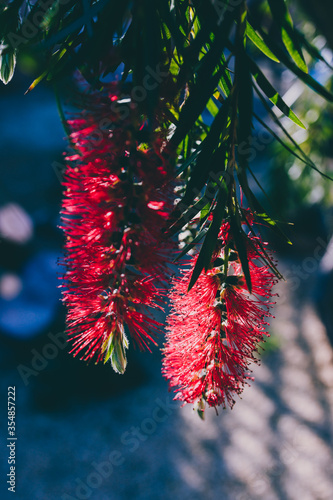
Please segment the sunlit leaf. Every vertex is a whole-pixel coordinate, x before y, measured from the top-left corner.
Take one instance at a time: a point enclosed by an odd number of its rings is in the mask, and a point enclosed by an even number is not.
[[[208,270],[211,260],[212,255],[216,246],[217,239],[218,235],[225,212],[225,208],[227,195],[227,190],[225,186],[221,184],[216,206],[213,211],[213,218],[206,235],[197,260],[196,264],[192,273],[189,285],[188,290],[192,288],[200,275],[203,269]]]
[[[246,34],[251,41],[255,44],[257,48],[269,58],[276,62],[280,62],[279,60],[267,46],[258,32],[254,30],[254,29],[248,21],[247,20],[246,30]]]
[[[270,100],[274,104],[278,107],[283,114],[289,118],[295,123],[304,129],[306,128],[304,124],[301,121],[291,109],[284,101],[265,76],[253,60],[250,60],[251,71],[259,86],[264,93]]]
[[[290,14],[289,14],[285,0],[268,0],[269,5],[275,22],[280,29],[283,42],[287,50],[294,61],[299,68],[307,74],[308,69],[304,59],[297,35],[295,33],[293,27],[293,23]]]
[[[2,50],[0,57],[0,80],[5,84],[9,83],[13,77],[15,69],[16,63],[16,50],[11,47],[7,47]]]

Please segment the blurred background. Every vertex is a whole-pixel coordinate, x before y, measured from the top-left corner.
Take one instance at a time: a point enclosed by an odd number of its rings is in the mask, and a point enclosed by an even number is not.
[[[204,423],[191,408],[174,403],[160,372],[161,362],[158,348],[151,355],[130,350],[128,368],[124,376],[116,375],[109,366],[87,366],[67,353],[64,329],[65,312],[60,302],[59,279],[63,237],[58,227],[60,222],[62,153],[67,147],[52,88],[41,85],[25,96],[32,79],[34,61],[22,57],[12,83],[0,87],[1,116],[0,217],[0,343],[2,412],[1,453],[1,498],[7,496],[6,399],[8,386],[16,386],[17,468],[17,500],[67,499],[126,500],[181,499],[234,500],[329,500],[333,498],[333,279],[333,247],[329,244],[333,229],[333,184],[312,170],[305,168],[276,141],[272,141],[261,127],[256,128],[252,167],[268,196],[268,201],[256,186],[252,186],[264,205],[276,215],[295,224],[284,228],[293,243],[292,248],[265,234],[276,251],[280,270],[287,280],[277,285],[278,299],[270,329],[271,336],[263,348],[261,366],[253,366],[254,380],[232,410],[208,411]],[[289,123],[283,122],[291,135],[311,156],[320,170],[333,176],[333,108],[299,83],[288,72],[274,73],[262,60],[258,62],[280,90],[287,102],[307,125],[306,132]],[[303,29],[319,49],[327,43],[301,13],[297,13]],[[311,66],[311,75],[330,86],[331,70],[321,62]],[[332,64],[332,52],[328,46],[324,50],[326,60]],[[264,119],[265,111],[256,101],[257,113]]]

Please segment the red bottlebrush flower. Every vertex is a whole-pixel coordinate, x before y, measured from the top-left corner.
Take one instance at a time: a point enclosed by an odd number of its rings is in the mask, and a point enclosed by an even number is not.
[[[118,103],[119,90],[117,84],[111,84],[103,93],[91,92],[83,95],[85,110],[75,119],[68,122],[71,132],[71,140],[79,154],[70,157],[63,184],[65,189],[62,213],[62,225],[66,235],[66,249],[65,264],[67,268],[64,287],[64,301],[68,308],[67,322],[69,335],[73,342],[72,353],[82,355],[81,359],[89,360],[95,356],[97,361],[110,359],[115,371],[123,373],[126,366],[125,350],[129,347],[124,325],[140,348],[145,348],[159,330],[161,325],[147,314],[147,307],[161,307],[163,296],[162,288],[168,277],[168,265],[173,244],[162,242],[162,228],[172,207],[173,191],[168,185],[173,173],[165,152],[166,132],[162,128],[149,135],[149,148],[141,139],[145,127],[129,103]]]
[[[259,245],[256,237],[248,237],[247,250],[252,287],[252,293],[248,291],[237,252],[232,249],[232,238],[229,223],[225,222],[222,226],[219,238],[218,251],[214,254],[210,269],[206,272],[202,271],[196,284],[187,292],[190,279],[197,257],[190,260],[191,268],[183,271],[180,278],[175,279],[171,294],[172,312],[168,319],[167,332],[167,340],[164,350],[163,372],[172,387],[178,388],[175,398],[185,402],[195,404],[201,417],[206,404],[215,408],[220,405],[226,408],[226,402],[231,408],[234,403],[233,395],[241,393],[247,380],[250,379],[249,363],[257,360],[254,356],[259,344],[267,334],[265,318],[270,316],[269,309],[272,304],[272,286],[277,280],[267,266],[258,262]],[[227,256],[228,266],[226,273],[223,264]]]

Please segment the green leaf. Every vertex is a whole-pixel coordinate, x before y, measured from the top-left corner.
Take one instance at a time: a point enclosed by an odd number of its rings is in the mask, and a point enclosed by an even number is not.
[[[265,108],[274,121],[292,143],[298,151],[299,151],[303,158],[298,155],[290,148],[278,138],[274,132],[269,129],[267,125],[262,122],[259,117],[256,116],[256,119],[262,123],[264,127],[270,131],[275,138],[290,152],[304,163],[319,173],[324,177],[330,180],[333,180],[332,178],[320,171],[309,157],[305,153],[302,149],[284,127],[281,122],[276,116],[271,108],[267,104],[265,99],[262,95],[258,88],[254,84],[254,88],[262,103]]]
[[[26,94],[33,90],[38,84],[41,81],[47,76],[48,72],[46,69],[40,76],[34,80],[25,93]]]
[[[239,115],[238,138],[238,144],[249,144],[252,133],[252,123],[253,101],[253,97],[252,80],[250,71],[249,60],[243,47],[240,47],[239,51],[236,57],[236,63],[235,67],[237,82],[239,89],[238,101]],[[240,162],[247,156],[239,151]]]
[[[202,210],[201,209],[200,216],[200,223],[201,223],[206,220],[210,212],[211,205],[210,203],[206,203],[206,204]]]
[[[208,228],[203,228],[190,243],[185,246],[182,250],[176,257],[173,262],[175,262],[182,258],[185,254],[189,252],[196,244],[200,242],[203,237],[207,234],[208,230]]]
[[[289,53],[294,61],[300,69],[306,73],[309,72],[303,56],[301,49],[296,42],[296,38],[290,35],[294,33],[289,29],[282,28],[282,39]]]
[[[294,31],[293,27],[293,23],[285,2],[285,0],[268,0],[268,1],[273,18],[276,22],[276,24],[281,30],[282,40],[287,50],[292,58],[296,64],[303,72],[307,73],[308,69],[304,59],[299,41]]]
[[[256,119],[272,136],[276,140],[290,153],[306,165],[312,167],[311,163],[310,163],[306,160],[300,156],[279,137],[262,119],[255,113],[253,113],[253,115]],[[276,116],[275,114],[274,116],[275,120],[280,124],[280,122]],[[272,114],[274,114],[273,112],[272,110]],[[268,109],[270,109],[269,106]]]
[[[190,135],[187,135],[184,140],[183,143],[183,156],[185,160],[189,159],[191,156],[191,150],[192,142],[190,139]]]
[[[206,108],[213,117],[215,117],[217,114],[219,110],[219,108],[214,101],[214,100],[213,96],[208,102]]]
[[[184,64],[182,69],[179,74],[178,85],[182,85],[189,80],[192,74],[192,68],[195,67],[196,78],[195,83],[190,89],[190,93],[183,106],[179,119],[179,123],[170,141],[172,146],[177,146],[183,139],[188,132],[194,125],[196,120],[202,113],[206,106],[208,101],[216,88],[223,73],[225,71],[224,64],[221,64],[221,55],[225,47],[233,22],[235,11],[227,12],[221,24],[217,25],[216,13],[212,5],[208,2],[202,3],[203,1],[193,0],[193,4],[197,13],[201,29],[198,35],[193,42],[196,46],[196,41],[202,32],[206,34],[211,32],[215,35],[208,51],[197,64],[196,58],[188,60],[188,57],[184,57]],[[202,49],[202,44],[198,47],[198,52]]]
[[[210,130],[207,136],[201,146],[201,150],[194,167],[191,173],[191,177],[188,183],[182,202],[187,205],[191,204],[197,193],[201,191],[210,175],[213,174],[224,171],[225,167],[225,149],[224,145],[218,147],[221,136],[223,137],[229,113],[229,101],[227,98],[222,105],[210,128]],[[214,151],[217,146],[218,148],[214,153]]]
[[[247,254],[246,243],[245,243],[248,239],[241,227],[241,223],[240,218],[238,211],[234,213],[230,213],[230,226],[233,236],[235,247],[239,257],[246,282],[250,294],[252,290],[252,285]]]
[[[324,87],[311,76],[300,69],[275,42],[272,37],[268,36],[264,31],[259,28],[257,28],[268,47],[269,47],[285,66],[297,76],[308,86],[316,92],[327,100],[333,103],[333,94]]]
[[[219,84],[218,88],[220,92],[219,86],[222,90],[225,95],[225,96],[229,96],[233,83],[230,74],[230,72],[227,67],[227,63],[224,54],[222,54],[221,56],[222,66],[223,64],[222,71],[222,75]]]
[[[247,175],[243,169],[238,169],[237,174],[238,180],[250,207],[256,216],[260,217],[269,225],[270,225],[274,232],[278,234],[278,236],[286,240],[288,244],[292,244],[290,240],[280,228],[274,220],[269,217],[266,213],[266,211],[261,204],[257,199],[252,191],[249,186],[248,181]],[[262,187],[253,173],[247,165],[249,171],[261,190],[266,196],[266,194]]]
[[[254,61],[250,59],[250,63],[251,71],[257,83],[266,96],[269,98],[272,103],[276,105],[281,112],[299,126],[306,130],[305,125],[301,121],[291,109],[284,101],[265,76]]]
[[[45,13],[42,21],[39,25],[42,30],[48,31],[53,23],[56,22],[56,19],[58,15],[59,9],[59,3],[58,1],[54,1],[53,5],[51,5]]]
[[[168,236],[171,236],[177,232],[181,229],[187,224],[191,222],[194,218],[207,204],[207,200],[205,196],[201,197],[196,203],[187,209],[177,221],[173,223],[167,231]],[[211,199],[209,205],[210,207]]]
[[[204,198],[208,201],[205,207],[201,210],[200,215],[200,220],[198,225],[199,229],[200,227],[204,227],[207,220],[212,211],[213,211],[217,193],[219,187],[221,183],[219,181],[218,183],[211,181],[209,181],[206,187]],[[211,191],[213,188],[213,192]]]
[[[261,217],[272,229],[278,236],[286,240],[288,244],[292,244],[290,240],[280,228],[277,223],[266,214],[266,211],[256,197],[250,188],[248,182],[245,168],[237,169],[237,176],[238,180],[250,207],[257,217]],[[247,170],[249,171],[261,190],[266,196],[266,194],[262,187],[248,165],[246,165]]]
[[[7,47],[2,50],[0,57],[0,80],[5,84],[9,83],[13,76],[15,70],[16,62],[16,55],[15,50],[11,47]]]
[[[177,177],[187,169],[195,160],[199,154],[201,150],[201,144],[200,147],[194,152],[191,155],[178,169],[175,175],[175,177]]]
[[[288,237],[280,228],[276,220],[270,218],[267,214],[263,212],[264,213],[257,213],[256,212],[255,217],[259,219],[269,226],[279,237],[283,237],[289,245],[293,245],[291,241]]]
[[[308,53],[313,59],[321,61],[326,64],[326,66],[332,70],[333,68],[326,60],[322,55],[315,45],[311,44],[304,35],[304,34],[299,31],[296,28],[295,31],[300,43],[305,49]]]
[[[104,362],[105,363],[110,359],[112,367],[116,373],[124,374],[127,364],[126,354],[126,350],[129,346],[128,340],[124,332],[123,326],[120,331],[112,334],[111,335],[104,346],[105,351],[105,355]]]
[[[218,91],[222,97],[222,94],[225,94],[223,95],[228,96],[230,93],[229,89],[224,78],[222,77],[217,88],[218,88]]]
[[[170,73],[174,76],[178,76],[182,62],[176,56],[176,49],[175,49],[173,57],[172,57],[170,62],[169,69]]]
[[[212,256],[215,249],[219,232],[225,212],[225,207],[228,193],[225,186],[221,185],[218,196],[216,206],[213,212],[213,218],[202,246],[195,266],[191,276],[190,282],[188,288],[188,292],[193,287],[204,268],[206,272],[210,265]]]
[[[174,147],[178,145],[183,140],[195,123],[197,119],[202,113],[206,107],[207,103],[215,89],[219,81],[221,74],[221,67],[216,73],[211,76],[211,73],[207,72],[203,82],[200,78],[197,84],[190,89],[190,93],[183,106],[179,117],[179,121],[175,131],[169,143]]]
[[[266,264],[279,279],[283,279],[283,277],[276,267],[274,263],[266,251],[265,248],[260,240],[261,239],[257,239],[257,244],[258,244],[261,251],[261,252],[258,250],[256,246],[251,239],[246,237],[245,233],[242,234],[247,238],[247,242],[257,254],[260,259]],[[252,234],[254,234],[253,229],[253,228],[250,224],[247,219],[247,215],[243,209],[241,209],[242,213],[242,214],[247,225]]]
[[[267,46],[257,31],[256,32],[251,25],[247,20],[246,30],[246,34],[249,39],[255,44],[257,48],[269,58],[276,62],[280,62],[279,60]]]

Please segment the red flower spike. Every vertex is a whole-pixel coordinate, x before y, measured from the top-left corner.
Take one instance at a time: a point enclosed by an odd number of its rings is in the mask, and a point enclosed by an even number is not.
[[[269,310],[272,305],[272,286],[278,281],[267,266],[259,263],[255,249],[260,250],[256,237],[249,236],[247,248],[252,285],[252,295],[249,294],[236,251],[231,251],[226,276],[223,272],[223,267],[214,267],[214,261],[218,265],[225,256],[226,244],[233,242],[228,221],[221,226],[218,245],[219,251],[214,254],[210,271],[202,272],[196,284],[187,292],[188,286],[197,257],[191,259],[191,268],[182,272],[181,277],[175,279],[171,294],[172,312],[168,319],[167,330],[167,340],[164,350],[163,372],[172,387],[178,388],[175,398],[187,403],[194,404],[200,416],[203,417],[205,406],[217,407],[221,405],[225,408],[227,403],[231,408],[234,403],[234,394],[240,394],[246,382],[250,379],[249,364],[258,361],[254,356],[259,344],[267,334],[265,318],[270,316]]]
[[[87,361],[95,357],[97,362],[110,359],[115,372],[123,373],[126,367],[126,350],[128,346],[125,327],[141,349],[146,348],[160,330],[161,325],[147,315],[147,308],[161,307],[163,301],[163,289],[168,279],[168,265],[174,244],[163,242],[161,230],[172,208],[174,196],[170,184],[173,173],[165,154],[166,131],[154,132],[149,149],[145,149],[139,139],[139,131],[143,124],[130,106],[125,104],[112,106],[120,93],[116,84],[111,84],[104,93],[91,92],[83,96],[85,110],[75,119],[68,122],[71,132],[71,139],[79,154],[67,158],[68,162],[77,161],[76,165],[68,164],[63,185],[65,189],[62,213],[62,224],[66,237],[66,251],[65,264],[67,268],[64,286],[63,299],[68,308],[67,322],[69,335],[73,342],[72,352]],[[158,125],[160,118],[157,110],[156,120]]]

